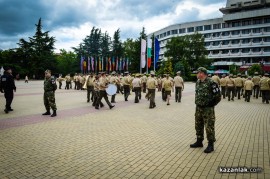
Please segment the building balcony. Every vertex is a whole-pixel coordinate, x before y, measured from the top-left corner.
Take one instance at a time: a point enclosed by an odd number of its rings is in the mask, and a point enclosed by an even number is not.
[[[215,54],[209,53],[208,57],[209,59],[222,58],[233,58],[250,57],[268,57],[270,56],[270,52],[266,52],[262,51],[256,52],[248,51],[250,52],[242,53],[244,52],[240,52],[232,53],[233,52],[225,53],[225,54],[220,52],[220,53]]]

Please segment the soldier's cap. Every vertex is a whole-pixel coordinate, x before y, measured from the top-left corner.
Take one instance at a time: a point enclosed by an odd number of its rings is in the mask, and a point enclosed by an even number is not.
[[[241,76],[240,72],[239,74],[238,72],[237,76]]]
[[[199,67],[197,70],[197,73],[201,72],[205,74],[207,74],[207,69],[203,67]]]
[[[123,73],[128,74],[130,73],[127,71]]]
[[[260,73],[256,72],[254,74],[258,75]]]
[[[50,73],[51,75],[51,70],[48,69],[44,72],[46,73]]]
[[[135,77],[140,77],[140,74],[136,74]]]
[[[225,75],[227,74],[222,74],[223,77],[227,76]]]
[[[248,79],[252,79],[251,75],[250,77],[249,75]]]
[[[146,75],[146,72],[143,74]]]
[[[265,73],[264,76],[269,76],[269,74],[267,73]]]
[[[177,71],[177,74],[181,74],[181,71]]]
[[[155,75],[155,73],[156,72],[152,71],[151,70],[150,75]]]
[[[229,74],[229,77],[233,77],[233,74]]]
[[[101,73],[100,71],[100,74],[104,74],[106,73],[102,71]]]
[[[115,75],[117,73],[114,71],[110,74]]]

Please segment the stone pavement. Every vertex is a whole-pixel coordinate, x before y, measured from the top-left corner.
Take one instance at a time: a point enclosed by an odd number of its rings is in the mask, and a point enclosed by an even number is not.
[[[86,102],[86,91],[57,90],[56,95],[58,114],[56,118],[41,116],[44,111],[42,85],[42,81],[30,81],[28,85],[19,80],[13,104],[14,111],[7,114],[3,113],[4,105],[4,96],[0,93],[0,178],[58,178],[167,178],[270,178],[270,105],[262,104],[260,99],[251,99],[250,104],[240,100],[231,103],[224,99],[216,108],[216,136],[215,151],[210,154],[202,153],[208,142],[204,141],[204,148],[196,149],[189,148],[190,143],[195,142],[194,115],[195,110],[194,99],[194,83],[187,83],[183,96],[182,103],[176,103],[172,100],[170,107],[163,103],[159,92],[156,97],[157,109],[148,109],[149,103],[145,98],[138,104],[134,104],[134,93],[129,97],[129,101],[125,103],[122,95],[116,95],[116,107],[111,110],[106,106],[100,110],[96,110]],[[260,173],[220,173],[219,166],[224,167],[260,167],[264,170]]]

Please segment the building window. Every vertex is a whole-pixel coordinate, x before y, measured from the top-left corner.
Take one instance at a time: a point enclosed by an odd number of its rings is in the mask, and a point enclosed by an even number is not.
[[[260,33],[261,32],[261,28],[255,28],[254,30],[253,28],[253,33]]]
[[[224,45],[228,45],[230,41],[228,40],[226,40],[221,43]]]
[[[159,39],[159,35],[157,35],[156,38]]]
[[[197,26],[196,29],[196,31],[203,31],[203,26]]]
[[[248,39],[243,39],[242,42],[242,44],[246,44],[250,42],[250,40]]]
[[[261,42],[261,38],[254,38],[253,41],[253,43],[260,43]]]
[[[265,19],[264,17],[264,23],[270,23],[270,17],[266,17]]]
[[[213,29],[221,29],[221,24],[213,24]]]
[[[231,43],[234,44],[239,44],[239,40],[232,40]]]
[[[219,50],[216,50],[212,51],[212,55],[213,54],[216,55],[214,54],[219,54]]]
[[[222,54],[228,54],[229,52],[229,50],[222,50]]]
[[[260,52],[262,50],[259,48],[253,48],[252,51],[255,52]]]
[[[211,36],[211,34],[207,33],[209,34],[204,34],[205,39],[206,38],[210,38]]]
[[[169,31],[167,31],[167,36],[169,36],[171,32]]]
[[[180,29],[179,30],[179,34],[186,33],[186,29],[184,28]]]
[[[251,20],[244,20],[246,21],[242,21],[242,26],[246,26],[251,25]]]
[[[264,52],[270,52],[270,47],[266,47],[265,49],[264,47]]]
[[[232,54],[237,53],[239,52],[239,49],[234,49],[230,51],[232,52],[230,53],[234,53]]]
[[[220,35],[220,33],[213,33],[213,37],[219,37]]]
[[[205,32],[207,30],[212,30],[211,25],[205,25],[204,28]]]
[[[222,28],[230,28],[230,23],[222,23]]]
[[[230,34],[230,32],[228,31],[224,31],[226,32],[222,32],[222,36],[229,36]]]
[[[232,22],[232,27],[237,27],[241,26],[241,25],[240,21],[234,21],[236,22]]]
[[[189,27],[188,29],[187,27],[187,32],[190,33],[190,32],[194,32],[194,27]]]
[[[166,37],[166,33],[167,32],[163,33],[163,37]]]
[[[242,48],[242,53],[249,53],[250,49],[248,48],[244,48],[243,50]]]
[[[239,35],[240,31],[238,30],[236,31],[232,31],[232,35]]]
[[[160,34],[160,38],[163,38],[163,34]]]
[[[264,42],[270,42],[270,37],[265,37],[264,40]]]
[[[177,30],[172,30],[172,34],[175,35],[173,34],[177,34]]]
[[[262,24],[262,19],[254,19],[253,22],[253,24]]]
[[[270,27],[265,27],[264,30],[264,32],[270,32]]]
[[[214,43],[213,41],[213,46],[217,46],[220,45],[220,41],[215,41]]]
[[[249,29],[244,29],[243,31],[242,29],[242,34],[248,34],[252,31]]]
[[[206,47],[211,45],[211,43],[209,42],[205,42],[205,45]]]

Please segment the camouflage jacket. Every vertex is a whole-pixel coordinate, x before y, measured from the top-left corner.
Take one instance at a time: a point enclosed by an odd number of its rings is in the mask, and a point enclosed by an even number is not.
[[[57,89],[57,85],[54,78],[52,77],[48,78],[45,78],[44,83],[44,90],[45,92],[54,91]]]
[[[221,98],[221,95],[220,90],[217,83],[212,80],[211,78],[207,77],[203,82],[200,80],[197,81],[196,84],[195,103],[197,106],[202,107],[212,107],[216,105],[220,102]]]

